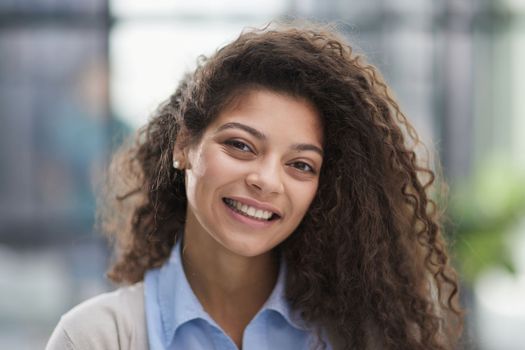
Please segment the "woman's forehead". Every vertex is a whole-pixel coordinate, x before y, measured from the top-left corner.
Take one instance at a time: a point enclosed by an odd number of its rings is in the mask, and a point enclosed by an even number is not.
[[[221,112],[209,128],[215,130],[227,123],[238,123],[249,126],[258,131],[262,135],[279,133],[284,135],[297,136],[297,138],[306,137],[310,142],[314,141],[322,145],[323,139],[323,130],[320,116],[313,104],[304,98],[294,97],[289,95],[268,90],[257,89],[257,90],[248,91],[235,98],[235,102]]]

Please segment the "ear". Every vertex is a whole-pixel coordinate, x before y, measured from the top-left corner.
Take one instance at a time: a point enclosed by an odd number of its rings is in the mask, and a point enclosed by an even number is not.
[[[189,169],[190,163],[189,165],[188,158],[189,144],[187,134],[181,131],[177,137],[174,145],[173,152],[173,162],[178,161],[179,165],[178,169],[182,170]]]

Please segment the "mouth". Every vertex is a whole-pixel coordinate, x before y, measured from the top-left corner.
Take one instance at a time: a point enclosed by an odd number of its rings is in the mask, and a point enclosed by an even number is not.
[[[270,211],[263,210],[247,205],[235,200],[228,198],[222,198],[223,202],[230,208],[241,215],[248,217],[248,218],[265,222],[277,220],[281,217],[279,215]]]

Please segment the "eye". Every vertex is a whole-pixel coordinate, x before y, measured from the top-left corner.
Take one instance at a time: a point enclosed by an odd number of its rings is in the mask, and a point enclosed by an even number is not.
[[[229,140],[225,142],[225,144],[234,148],[242,152],[253,152],[253,151],[250,146],[243,142],[238,140]]]
[[[316,173],[313,167],[307,163],[300,161],[299,161],[291,164],[291,166],[297,169],[302,172],[315,174]]]

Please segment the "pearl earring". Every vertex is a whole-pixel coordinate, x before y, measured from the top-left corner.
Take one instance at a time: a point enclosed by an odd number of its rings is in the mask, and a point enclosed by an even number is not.
[[[175,169],[179,169],[180,168],[180,164],[179,160],[174,160],[173,162],[173,166]]]

